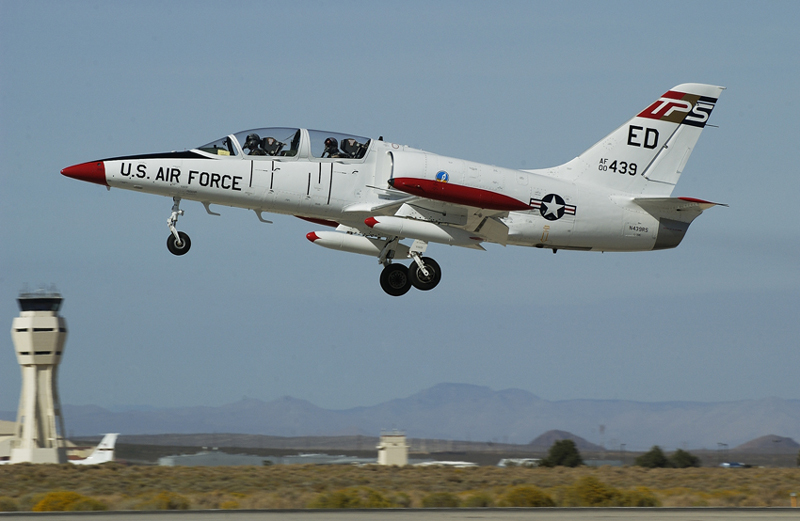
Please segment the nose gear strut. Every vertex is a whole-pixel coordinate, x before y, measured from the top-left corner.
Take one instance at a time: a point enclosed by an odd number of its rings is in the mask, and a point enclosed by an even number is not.
[[[171,233],[167,239],[167,249],[173,254],[178,256],[183,255],[189,251],[191,245],[191,241],[188,235],[184,232],[177,230],[175,226],[180,216],[184,215],[184,211],[180,209],[181,197],[173,197],[173,201],[172,212],[167,222],[169,228]]]

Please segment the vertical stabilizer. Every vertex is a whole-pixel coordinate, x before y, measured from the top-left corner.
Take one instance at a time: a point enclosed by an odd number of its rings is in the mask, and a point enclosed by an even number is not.
[[[91,455],[84,459],[80,460],[70,460],[71,463],[79,465],[91,465],[109,462],[114,460],[115,443],[119,434],[117,433],[107,433],[103,438]]]
[[[549,170],[550,174],[563,179],[604,186],[634,195],[667,196],[671,194],[696,143],[724,87],[689,83],[672,88],[630,120],[570,162]]]

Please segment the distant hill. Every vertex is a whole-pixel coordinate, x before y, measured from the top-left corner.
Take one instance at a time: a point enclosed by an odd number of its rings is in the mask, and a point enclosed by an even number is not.
[[[665,402],[651,403],[617,400],[582,400],[548,401],[520,389],[493,390],[487,387],[463,384],[440,384],[407,397],[388,401],[374,406],[335,410],[321,408],[309,402],[287,396],[267,402],[254,399],[246,399],[220,406],[202,406],[114,412],[95,406],[63,406],[67,433],[77,436],[114,432],[126,434],[201,433],[234,433],[276,436],[378,436],[382,430],[396,428],[404,430],[410,438],[418,438],[524,444],[545,432],[555,429],[568,432],[596,444],[605,444],[609,450],[618,450],[623,443],[629,451],[646,450],[656,444],[668,451],[678,447],[690,449],[717,448],[719,442],[734,446],[772,432],[784,437],[800,432],[800,401],[776,398],[714,403],[690,402]],[[0,413],[0,419],[15,420],[16,413]],[[599,433],[601,425],[605,426],[602,440]]]
[[[562,440],[572,440],[579,451],[591,451],[593,452],[606,450],[603,447],[589,442],[583,438],[568,432],[559,430],[550,430],[537,437],[528,444],[533,450],[547,450],[556,442]]]
[[[774,435],[768,435],[757,438],[735,447],[730,451],[753,453],[767,453],[771,454],[790,453],[796,453],[800,449],[800,445],[791,438]]]

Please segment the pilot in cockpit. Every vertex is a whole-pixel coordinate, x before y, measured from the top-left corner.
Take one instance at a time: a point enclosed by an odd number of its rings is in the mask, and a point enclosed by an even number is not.
[[[261,147],[261,140],[258,134],[253,133],[248,135],[242,149],[249,149],[248,155],[255,155],[262,156],[267,154]]]
[[[322,155],[323,158],[338,158],[345,157],[339,150],[338,143],[336,139],[332,137],[328,137],[325,141],[325,149]]]

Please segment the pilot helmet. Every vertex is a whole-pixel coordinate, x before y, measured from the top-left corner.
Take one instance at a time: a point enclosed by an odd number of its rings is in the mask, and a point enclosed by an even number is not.
[[[247,148],[251,149],[259,147],[260,142],[260,138],[258,134],[252,133],[247,136],[245,143],[242,148]]]
[[[336,139],[332,137],[329,137],[324,141],[326,148],[338,148],[338,143]]]

